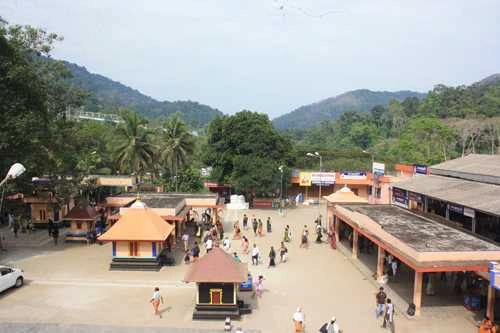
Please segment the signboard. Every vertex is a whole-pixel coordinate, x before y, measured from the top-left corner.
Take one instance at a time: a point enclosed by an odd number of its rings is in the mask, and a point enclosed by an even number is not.
[[[312,173],[310,172],[300,172],[299,175],[299,186],[311,186],[312,182]]]
[[[340,176],[343,179],[362,180],[366,179],[367,177],[366,172],[353,172],[345,171],[347,172],[342,172]]]
[[[372,170],[373,174],[380,175],[384,175],[385,173],[385,164],[383,163],[373,162],[372,166]]]
[[[490,286],[496,289],[500,289],[500,267],[498,263],[496,262],[490,262],[488,265],[489,278]]]
[[[428,173],[428,167],[426,165],[416,164],[414,166],[414,173],[416,174],[420,174],[427,175]]]
[[[423,195],[416,193],[412,192],[408,192],[408,199],[416,202],[419,203],[423,204],[424,200],[423,199]]]
[[[475,218],[475,210],[470,208],[464,207],[463,210],[463,215],[466,216],[473,218]]]
[[[448,203],[448,210],[451,212],[453,212],[464,215],[464,207],[459,205],[456,205]]]
[[[399,188],[394,187],[392,192],[393,194],[393,203],[396,205],[406,208],[408,208],[408,195],[407,191]]]
[[[333,185],[335,182],[335,173],[333,172],[313,172],[311,175],[311,180],[312,184],[319,185],[319,184],[324,185]]]

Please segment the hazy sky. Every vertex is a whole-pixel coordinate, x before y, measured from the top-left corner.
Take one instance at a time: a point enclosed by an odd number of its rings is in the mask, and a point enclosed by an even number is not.
[[[347,0],[343,1],[321,0],[113,0],[0,0],[0,15],[10,23],[31,24],[63,35],[65,40],[57,45],[53,56],[83,65],[89,70],[119,81],[159,100],[195,100],[218,108],[228,114],[246,108],[267,113],[273,117],[310,103],[354,89],[365,88],[376,90],[410,90],[427,91],[438,83],[453,85],[468,84],[500,71],[500,1],[472,0]]]

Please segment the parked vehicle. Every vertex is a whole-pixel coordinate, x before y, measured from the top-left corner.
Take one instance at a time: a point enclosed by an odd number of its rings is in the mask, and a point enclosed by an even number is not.
[[[1,292],[12,287],[20,288],[23,285],[24,281],[23,271],[19,269],[13,268],[6,266],[0,266],[0,292]]]

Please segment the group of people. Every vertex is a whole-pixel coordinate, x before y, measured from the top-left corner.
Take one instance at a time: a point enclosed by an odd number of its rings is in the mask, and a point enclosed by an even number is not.
[[[292,317],[292,320],[294,324],[294,328],[296,333],[301,333],[305,331],[305,315],[301,307],[298,307]],[[319,330],[319,332],[324,333],[342,333],[338,324],[335,315],[330,320],[325,323]]]
[[[387,294],[385,292],[383,287],[380,287],[379,290],[375,296],[376,302],[376,319],[383,315],[383,320],[382,327],[385,328],[389,325],[391,332],[395,332],[394,325],[394,319],[395,309],[393,304],[390,298],[387,298]]]

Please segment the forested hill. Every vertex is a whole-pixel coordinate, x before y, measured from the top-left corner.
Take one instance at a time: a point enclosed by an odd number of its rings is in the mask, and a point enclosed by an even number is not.
[[[303,106],[291,112],[281,116],[273,120],[274,125],[280,129],[308,128],[317,125],[325,120],[335,120],[343,113],[347,111],[354,111],[367,112],[377,105],[387,106],[391,100],[396,100],[401,101],[408,97],[424,98],[425,94],[411,91],[385,92],[387,91],[380,92],[363,89],[352,91],[308,105]]]
[[[110,113],[115,113],[120,108],[129,108],[148,119],[154,119],[160,117],[167,117],[176,112],[180,113],[183,119],[195,128],[201,127],[208,123],[217,115],[222,115],[222,112],[209,106],[192,101],[165,101],[161,102],[143,94],[137,90],[98,74],[91,73],[84,67],[68,62],[64,62],[73,75],[69,82],[89,93],[84,106],[86,111]]]

